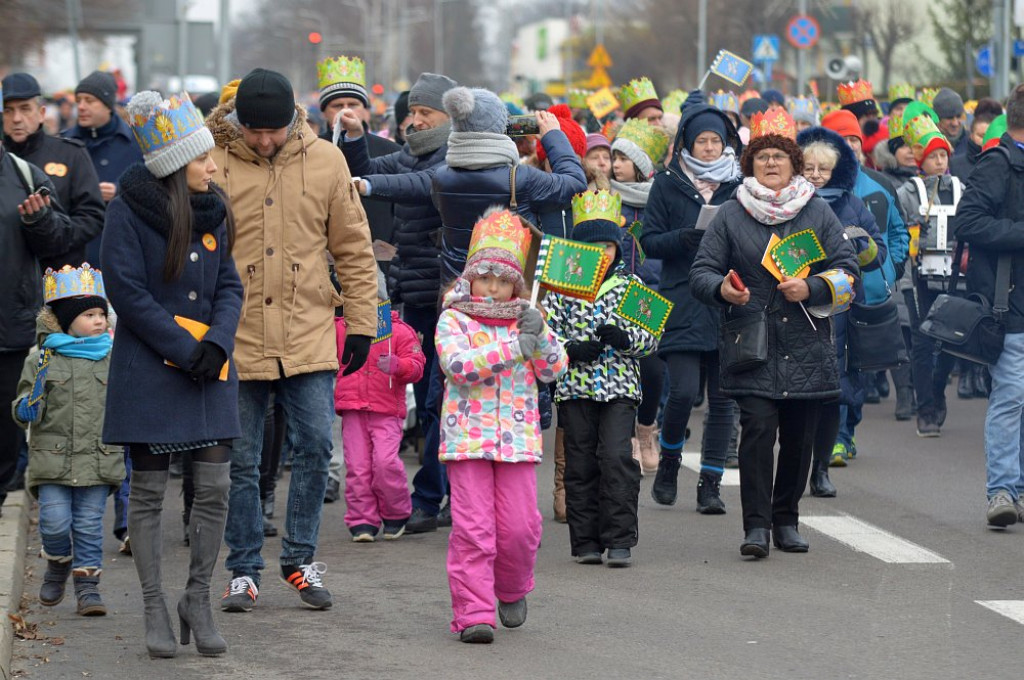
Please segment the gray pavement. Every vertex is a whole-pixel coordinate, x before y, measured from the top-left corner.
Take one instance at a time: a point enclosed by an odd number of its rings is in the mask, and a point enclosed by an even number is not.
[[[1018,675],[1022,625],[976,602],[1024,600],[1019,564],[1024,546],[1024,526],[997,533],[985,528],[984,459],[982,444],[983,401],[957,401],[950,387],[950,415],[940,440],[919,440],[911,423],[895,423],[892,399],[867,408],[857,439],[860,456],[846,469],[832,470],[840,497],[830,500],[805,498],[801,510],[806,517],[844,517],[888,532],[866,535],[860,552],[846,545],[859,539],[804,529],[812,550],[803,556],[773,551],[767,560],[749,562],[738,554],[741,531],[738,487],[724,487],[728,515],[704,518],[693,511],[697,473],[682,469],[680,503],[667,509],[650,500],[651,475],[644,479],[640,499],[640,542],[632,569],[574,565],[569,555],[567,528],[550,520],[551,461],[540,466],[540,504],[546,523],[528,621],[520,630],[498,630],[493,646],[463,645],[448,630],[450,611],[445,569],[446,530],[387,543],[352,544],[342,522],[343,504],[325,505],[319,558],[330,566],[324,581],[334,594],[334,609],[322,613],[300,609],[297,597],[275,578],[279,539],[269,539],[263,552],[269,567],[257,609],[250,614],[214,614],[231,648],[221,659],[200,658],[192,645],[171,660],[149,660],[143,647],[141,603],[132,559],[117,554],[114,539],[107,542],[102,592],[112,613],[105,618],[77,618],[71,598],[49,610],[35,602],[42,570],[37,533],[30,532],[26,552],[26,619],[36,624],[40,639],[14,642],[14,677],[49,678],[607,678],[1004,678]],[[176,483],[165,512],[165,581],[173,604],[184,583],[187,548],[182,545]],[[902,540],[927,549],[946,561],[932,564],[885,562],[870,553],[874,544]],[[228,575],[219,568],[215,575],[218,597]],[[278,524],[286,492],[278,486]],[[701,413],[690,419],[698,442]]]

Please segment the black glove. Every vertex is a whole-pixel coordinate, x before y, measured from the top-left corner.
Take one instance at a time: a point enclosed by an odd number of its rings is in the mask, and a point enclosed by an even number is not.
[[[683,247],[687,250],[693,251],[695,252],[699,247],[704,231],[690,228],[682,230],[681,238]]]
[[[602,343],[620,351],[628,349],[632,344],[631,339],[627,332],[617,326],[610,324],[604,324],[596,328],[596,333]]]
[[[895,277],[897,281],[901,280],[904,276],[907,264],[906,259],[902,262],[898,263],[894,263]]]
[[[601,355],[603,351],[603,343],[595,341],[575,341],[567,344],[565,348],[570,362],[575,363],[590,363],[598,359]]]
[[[368,356],[373,337],[358,335],[347,335],[344,346],[342,356],[342,363],[345,368],[342,375],[346,376],[359,370],[364,364]]]
[[[227,356],[223,349],[210,341],[200,341],[190,357],[188,372],[193,381],[214,380],[219,378],[222,368],[227,360]]]

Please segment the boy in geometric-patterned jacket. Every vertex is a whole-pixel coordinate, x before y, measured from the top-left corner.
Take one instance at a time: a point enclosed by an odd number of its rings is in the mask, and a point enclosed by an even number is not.
[[[104,421],[109,354],[112,344],[107,322],[107,306],[101,273],[85,263],[77,269],[66,266],[56,273],[49,268],[44,277],[45,305],[38,316],[37,327],[40,348],[26,359],[12,408],[15,422],[31,431],[26,487],[39,502],[39,529],[47,565],[39,595],[40,604],[51,606],[63,601],[68,574],[73,575],[78,615],[101,616],[107,612],[97,589],[102,565],[103,517],[107,496],[119,487],[126,474],[121,448],[103,445],[100,432]]]
[[[629,273],[620,260],[622,243],[618,202],[612,202],[612,209],[597,207],[604,202],[594,201],[589,213],[585,201],[574,201],[573,240],[605,246],[612,264],[594,302],[550,293],[545,299],[549,325],[566,346],[570,370],[557,384],[556,395],[560,426],[564,428],[566,504],[572,554],[580,564],[602,564],[604,550],[608,551],[608,567],[628,567],[631,563],[631,548],[637,544],[637,510],[641,471],[639,463],[632,456],[632,443],[637,408],[642,398],[638,360],[656,351],[657,338],[646,330],[613,314],[630,282],[642,283],[636,275]]]

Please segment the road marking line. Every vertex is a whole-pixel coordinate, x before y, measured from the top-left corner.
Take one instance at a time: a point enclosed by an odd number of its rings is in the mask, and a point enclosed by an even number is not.
[[[682,453],[682,463],[683,466],[699,473],[701,469],[700,461],[701,457],[699,453]],[[725,469],[721,484],[723,486],[740,486],[739,469]]]
[[[868,554],[884,562],[896,564],[925,563],[937,564],[950,562],[946,558],[921,546],[901,538],[885,530],[851,516],[842,515],[838,516],[800,516],[800,523],[813,529],[857,551]]]
[[[990,601],[976,601],[976,603],[1001,615],[1013,620],[1018,623],[1024,624],[1024,600],[994,600]]]

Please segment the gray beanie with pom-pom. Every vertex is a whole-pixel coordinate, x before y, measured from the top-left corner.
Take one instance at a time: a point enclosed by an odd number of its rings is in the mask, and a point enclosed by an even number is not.
[[[456,87],[444,93],[443,100],[444,110],[450,115],[453,132],[481,132],[505,134],[508,123],[508,112],[506,106],[496,94],[486,89],[476,88]]]

